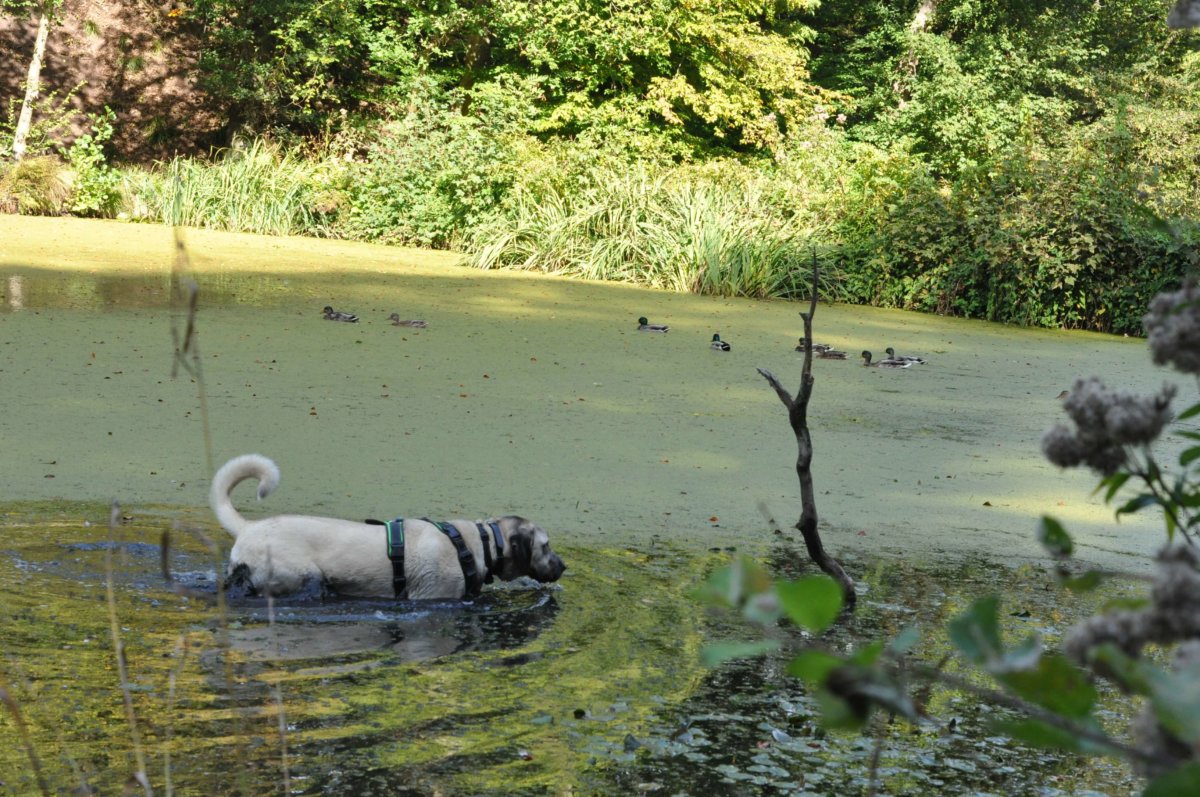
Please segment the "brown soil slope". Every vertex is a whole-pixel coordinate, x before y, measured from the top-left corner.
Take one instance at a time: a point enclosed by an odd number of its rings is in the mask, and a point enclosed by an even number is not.
[[[206,150],[219,141],[221,120],[206,104],[206,97],[195,87],[198,42],[173,3],[156,3],[143,0],[65,0],[60,20],[51,30],[42,76],[42,98],[56,91],[61,98],[83,83],[71,97],[69,107],[77,112],[72,133],[79,134],[84,114],[99,112],[107,105],[118,115],[113,146],[119,160],[141,161]],[[0,94],[6,114],[12,119],[19,108],[38,21],[5,15],[0,16]]]

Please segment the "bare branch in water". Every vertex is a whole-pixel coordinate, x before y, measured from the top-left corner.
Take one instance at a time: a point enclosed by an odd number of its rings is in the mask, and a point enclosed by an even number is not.
[[[789,422],[797,439],[798,449],[796,468],[800,484],[802,512],[796,527],[802,534],[810,557],[825,573],[835,579],[842,586],[844,605],[851,609],[857,601],[854,583],[837,560],[825,551],[818,530],[818,518],[811,468],[813,453],[811,437],[807,424],[807,410],[814,382],[812,374],[812,323],[816,308],[818,295],[819,271],[814,254],[812,287],[808,312],[802,314],[806,341],[800,387],[794,397],[769,370],[762,368],[756,369],[772,387],[788,412]]]

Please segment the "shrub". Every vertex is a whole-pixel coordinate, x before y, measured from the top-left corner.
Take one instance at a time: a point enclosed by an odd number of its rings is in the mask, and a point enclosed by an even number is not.
[[[521,86],[506,92],[489,85],[487,93],[436,99],[426,96],[415,98],[403,116],[386,124],[375,142],[369,147],[365,162],[354,165],[348,191],[348,212],[340,216],[338,230],[348,237],[384,242],[452,248],[500,203],[516,178],[523,149],[533,143],[519,131],[523,100]],[[453,106],[471,106],[466,114]]]
[[[32,215],[50,215],[60,213],[71,194],[70,181],[61,161],[56,157],[47,155],[25,158],[8,166],[0,176],[0,211]]]
[[[104,151],[104,144],[112,138],[115,115],[107,106],[103,113],[91,116],[90,130],[77,138],[67,150],[67,158],[73,171],[72,190],[70,209],[75,214],[109,216],[115,212],[121,200],[119,188],[121,176],[108,165]]]

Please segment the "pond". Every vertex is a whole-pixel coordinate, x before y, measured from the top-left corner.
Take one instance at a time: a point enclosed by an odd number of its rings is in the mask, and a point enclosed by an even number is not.
[[[5,687],[26,720],[27,736],[3,724],[2,788],[18,794],[37,790],[30,748],[52,790],[89,783],[106,793],[121,788],[140,755],[158,791],[297,794],[838,793],[861,789],[871,742],[816,730],[812,703],[772,657],[708,672],[698,662],[705,641],[741,632],[697,606],[689,591],[735,549],[789,567],[802,560],[791,534],[773,535],[760,506],[786,526],[797,512],[793,441],[780,405],[754,367],[798,379],[798,307],[785,302],[682,296],[633,288],[459,269],[451,256],[344,243],[189,232],[185,277],[199,285],[198,374],[173,373],[172,331],[186,324],[186,309],[173,302],[170,230],[110,223],[0,217],[0,374],[8,398],[0,422],[7,502],[0,507]],[[976,596],[997,590],[1014,604],[1013,634],[1037,628],[1051,640],[1092,604],[1064,600],[1035,569],[1043,560],[1031,530],[1043,511],[1065,521],[1090,563],[1138,573],[1162,537],[1152,517],[1115,525],[1086,474],[1058,472],[1039,457],[1037,437],[1060,416],[1055,396],[1085,373],[1140,391],[1156,390],[1167,374],[1150,366],[1143,342],[1081,333],[1054,333],[860,308],[820,307],[816,337],[853,352],[888,347],[928,357],[929,365],[888,374],[847,362],[819,361],[812,412],[822,533],[862,586],[864,607],[833,641],[845,646],[919,622],[930,629],[923,653],[936,658],[946,645],[934,630]],[[259,507],[240,491],[238,505],[250,514],[297,512],[350,517],[527,515],[546,528],[571,569],[553,588],[519,583],[466,605],[220,601],[213,585],[229,541],[204,507],[213,466],[250,450],[270,455],[283,469],[283,485]],[[891,793],[919,793],[939,786],[1017,794],[1129,788],[1129,772],[1016,748],[987,730],[988,709],[946,693],[936,715],[954,714],[957,731],[889,724],[881,774]],[[322,320],[324,304],[359,314],[357,325]],[[672,325],[666,336],[635,332],[640,315]],[[390,312],[428,321],[424,330],[390,326]],[[124,647],[129,710],[121,686],[113,637]],[[733,345],[729,353],[708,349],[714,331]],[[110,500],[121,502],[110,529]]]

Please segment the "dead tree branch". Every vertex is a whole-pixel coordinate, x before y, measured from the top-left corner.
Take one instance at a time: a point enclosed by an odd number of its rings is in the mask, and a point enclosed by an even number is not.
[[[811,437],[807,423],[807,411],[814,381],[812,374],[812,346],[813,338],[812,323],[818,299],[819,270],[814,260],[812,289],[808,313],[802,313],[806,341],[800,386],[794,398],[769,369],[756,369],[772,387],[788,412],[789,422],[797,439],[798,451],[796,469],[800,484],[802,513],[795,527],[802,534],[809,555],[822,571],[836,580],[842,587],[845,605],[852,608],[856,601],[855,585],[838,561],[826,552],[818,531],[818,519],[811,467],[813,452]]]

